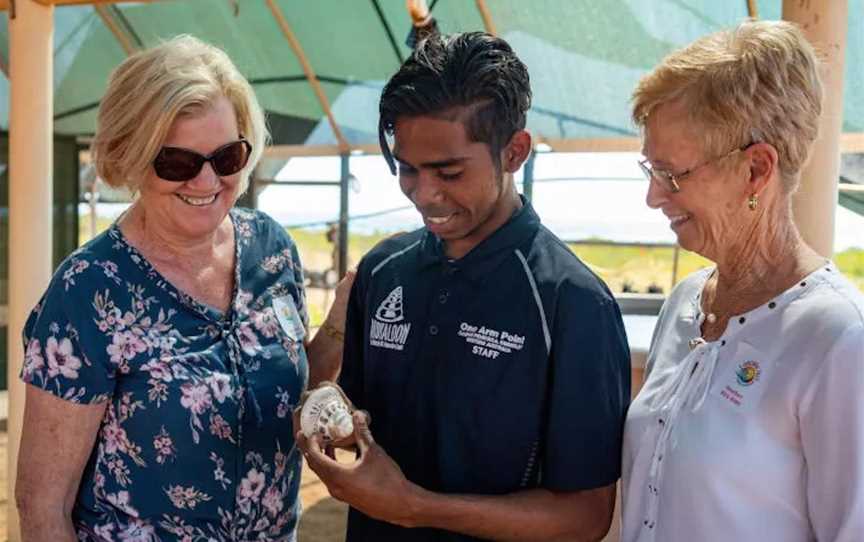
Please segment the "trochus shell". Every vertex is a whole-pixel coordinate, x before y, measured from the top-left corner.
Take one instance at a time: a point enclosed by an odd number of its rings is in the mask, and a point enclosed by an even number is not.
[[[301,409],[300,422],[302,432],[308,438],[317,432],[325,441],[339,440],[350,436],[354,430],[351,412],[338,389],[332,386],[325,385],[310,392]]]

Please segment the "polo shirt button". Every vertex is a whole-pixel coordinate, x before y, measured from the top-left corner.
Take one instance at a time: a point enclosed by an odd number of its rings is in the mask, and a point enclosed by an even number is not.
[[[434,336],[438,334],[438,327],[435,325],[430,325],[429,328],[429,334]]]
[[[445,290],[440,293],[439,298],[438,298],[440,303],[442,304],[446,303],[448,299],[449,293]]]
[[[457,271],[457,269],[458,268],[450,266],[452,267],[447,267],[446,272],[446,274],[451,276],[455,274]]]

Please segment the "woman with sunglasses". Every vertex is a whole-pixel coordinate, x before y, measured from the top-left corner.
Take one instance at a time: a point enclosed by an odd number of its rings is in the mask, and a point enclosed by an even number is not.
[[[301,460],[294,444],[291,413],[308,382],[334,378],[341,360],[345,305],[350,281],[341,284],[325,329],[310,341],[302,272],[296,247],[282,227],[262,213],[232,208],[262,153],[266,137],[264,117],[251,88],[224,53],[191,37],[180,37],[126,59],[113,73],[99,110],[93,153],[98,173],[108,184],[138,193],[132,207],[105,232],[72,254],[61,266],[26,324],[23,380],[28,383],[16,496],[25,540],[295,540]]]
[[[648,356],[645,384],[630,407],[626,424],[623,457],[623,542],[741,541],[848,542],[864,540],[864,296],[832,264],[804,243],[792,218],[791,201],[818,129],[822,91],[815,53],[798,28],[786,22],[746,22],[734,29],[709,35],[672,54],[641,80],[635,91],[633,117],[643,129],[643,168],[649,181],[647,203],[667,216],[681,246],[711,260],[715,264],[686,278],[672,292],[661,311]]]

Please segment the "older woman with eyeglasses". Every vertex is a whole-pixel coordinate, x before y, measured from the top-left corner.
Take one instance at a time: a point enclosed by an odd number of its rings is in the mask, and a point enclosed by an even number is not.
[[[817,132],[822,90],[814,51],[797,28],[784,22],[745,22],[736,28],[707,36],[672,54],[641,81],[635,91],[633,118],[643,129],[643,168],[649,180],[647,203],[667,216],[681,246],[713,261],[715,265],[689,276],[672,291],[661,312],[648,357],[645,384],[628,411],[623,456],[623,542],[808,541],[854,542],[864,540],[864,297],[834,266],[804,243],[793,221],[790,200]]]
[[[295,449],[291,413],[308,381],[334,378],[339,367],[349,279],[340,286],[324,333],[309,341],[307,309],[297,248],[281,226],[260,212],[233,208],[267,142],[264,117],[251,88],[223,52],[192,37],[180,37],[126,59],[112,75],[100,106],[93,152],[98,173],[109,185],[128,188],[138,195],[130,209],[105,232],[72,254],[60,267],[27,322],[24,335],[26,350],[22,378],[28,384],[16,493],[24,540],[294,540],[299,511],[300,453]]]

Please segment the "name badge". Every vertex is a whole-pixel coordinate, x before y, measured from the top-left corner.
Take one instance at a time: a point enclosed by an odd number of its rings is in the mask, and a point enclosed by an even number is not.
[[[751,411],[760,401],[773,367],[773,360],[768,360],[763,353],[746,343],[742,342],[737,347],[732,357],[726,360],[717,361],[722,370],[713,392],[723,402],[737,411],[744,412]]]
[[[292,296],[288,295],[272,299],[272,307],[283,330],[290,339],[297,342],[302,341],[306,334],[304,326]]]

